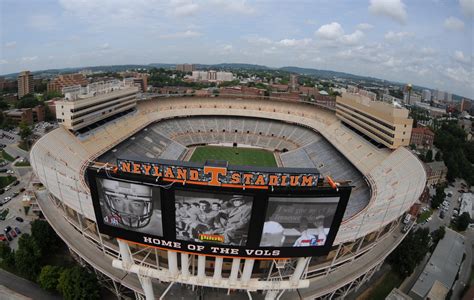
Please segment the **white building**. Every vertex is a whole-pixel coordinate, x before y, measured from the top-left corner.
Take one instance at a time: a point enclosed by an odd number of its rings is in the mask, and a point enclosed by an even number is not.
[[[194,71],[192,72],[192,76],[191,78],[195,81],[200,81],[219,82],[230,81],[234,80],[234,75],[230,72],[221,72],[210,70],[212,71]]]
[[[474,198],[474,194],[470,193],[463,193],[461,197],[460,209],[459,214],[460,215],[465,212],[469,213],[469,214],[472,219],[473,215],[473,209],[472,205]]]
[[[427,102],[431,101],[431,91],[427,89],[424,89],[422,92],[422,97],[421,97],[423,101],[429,101]]]
[[[85,87],[77,86],[63,88],[64,99],[60,101],[56,101],[56,119],[66,128],[72,131],[76,131],[102,120],[117,114],[131,109],[136,106],[137,95],[139,88],[132,83],[134,82],[113,80],[114,81],[92,83]]]

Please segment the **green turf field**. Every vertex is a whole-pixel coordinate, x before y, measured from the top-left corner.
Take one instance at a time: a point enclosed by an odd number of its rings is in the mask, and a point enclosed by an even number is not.
[[[255,166],[276,167],[277,165],[273,153],[269,151],[260,149],[213,146],[201,146],[196,148],[190,160],[193,162],[204,162],[207,160],[224,160],[228,161],[230,165]]]

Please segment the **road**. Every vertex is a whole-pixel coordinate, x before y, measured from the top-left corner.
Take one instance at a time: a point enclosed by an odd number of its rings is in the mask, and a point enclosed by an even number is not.
[[[55,295],[43,290],[36,284],[32,282],[17,276],[4,270],[0,269],[0,284],[16,292],[32,299],[50,300],[63,299],[59,295]]]

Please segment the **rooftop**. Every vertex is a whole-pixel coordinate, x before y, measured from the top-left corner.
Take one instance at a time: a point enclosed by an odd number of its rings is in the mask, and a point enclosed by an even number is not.
[[[411,290],[409,295],[412,295],[424,298],[430,293],[434,286],[437,291],[441,283],[448,291],[452,286],[461,264],[464,252],[464,236],[446,227],[446,233],[443,239],[438,244],[430,259],[424,269],[422,273]],[[439,282],[438,285],[434,283]]]

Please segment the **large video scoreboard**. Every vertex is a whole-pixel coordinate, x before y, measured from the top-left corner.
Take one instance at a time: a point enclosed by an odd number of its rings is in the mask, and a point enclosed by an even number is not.
[[[349,185],[331,186],[324,184],[317,169],[311,168],[268,168],[229,166],[224,162],[208,162],[204,164],[180,161],[119,159],[114,169],[92,166],[88,168],[87,174],[98,227],[102,233],[131,242],[170,250],[227,257],[282,258],[327,255],[333,243],[344,214],[351,190]]]

